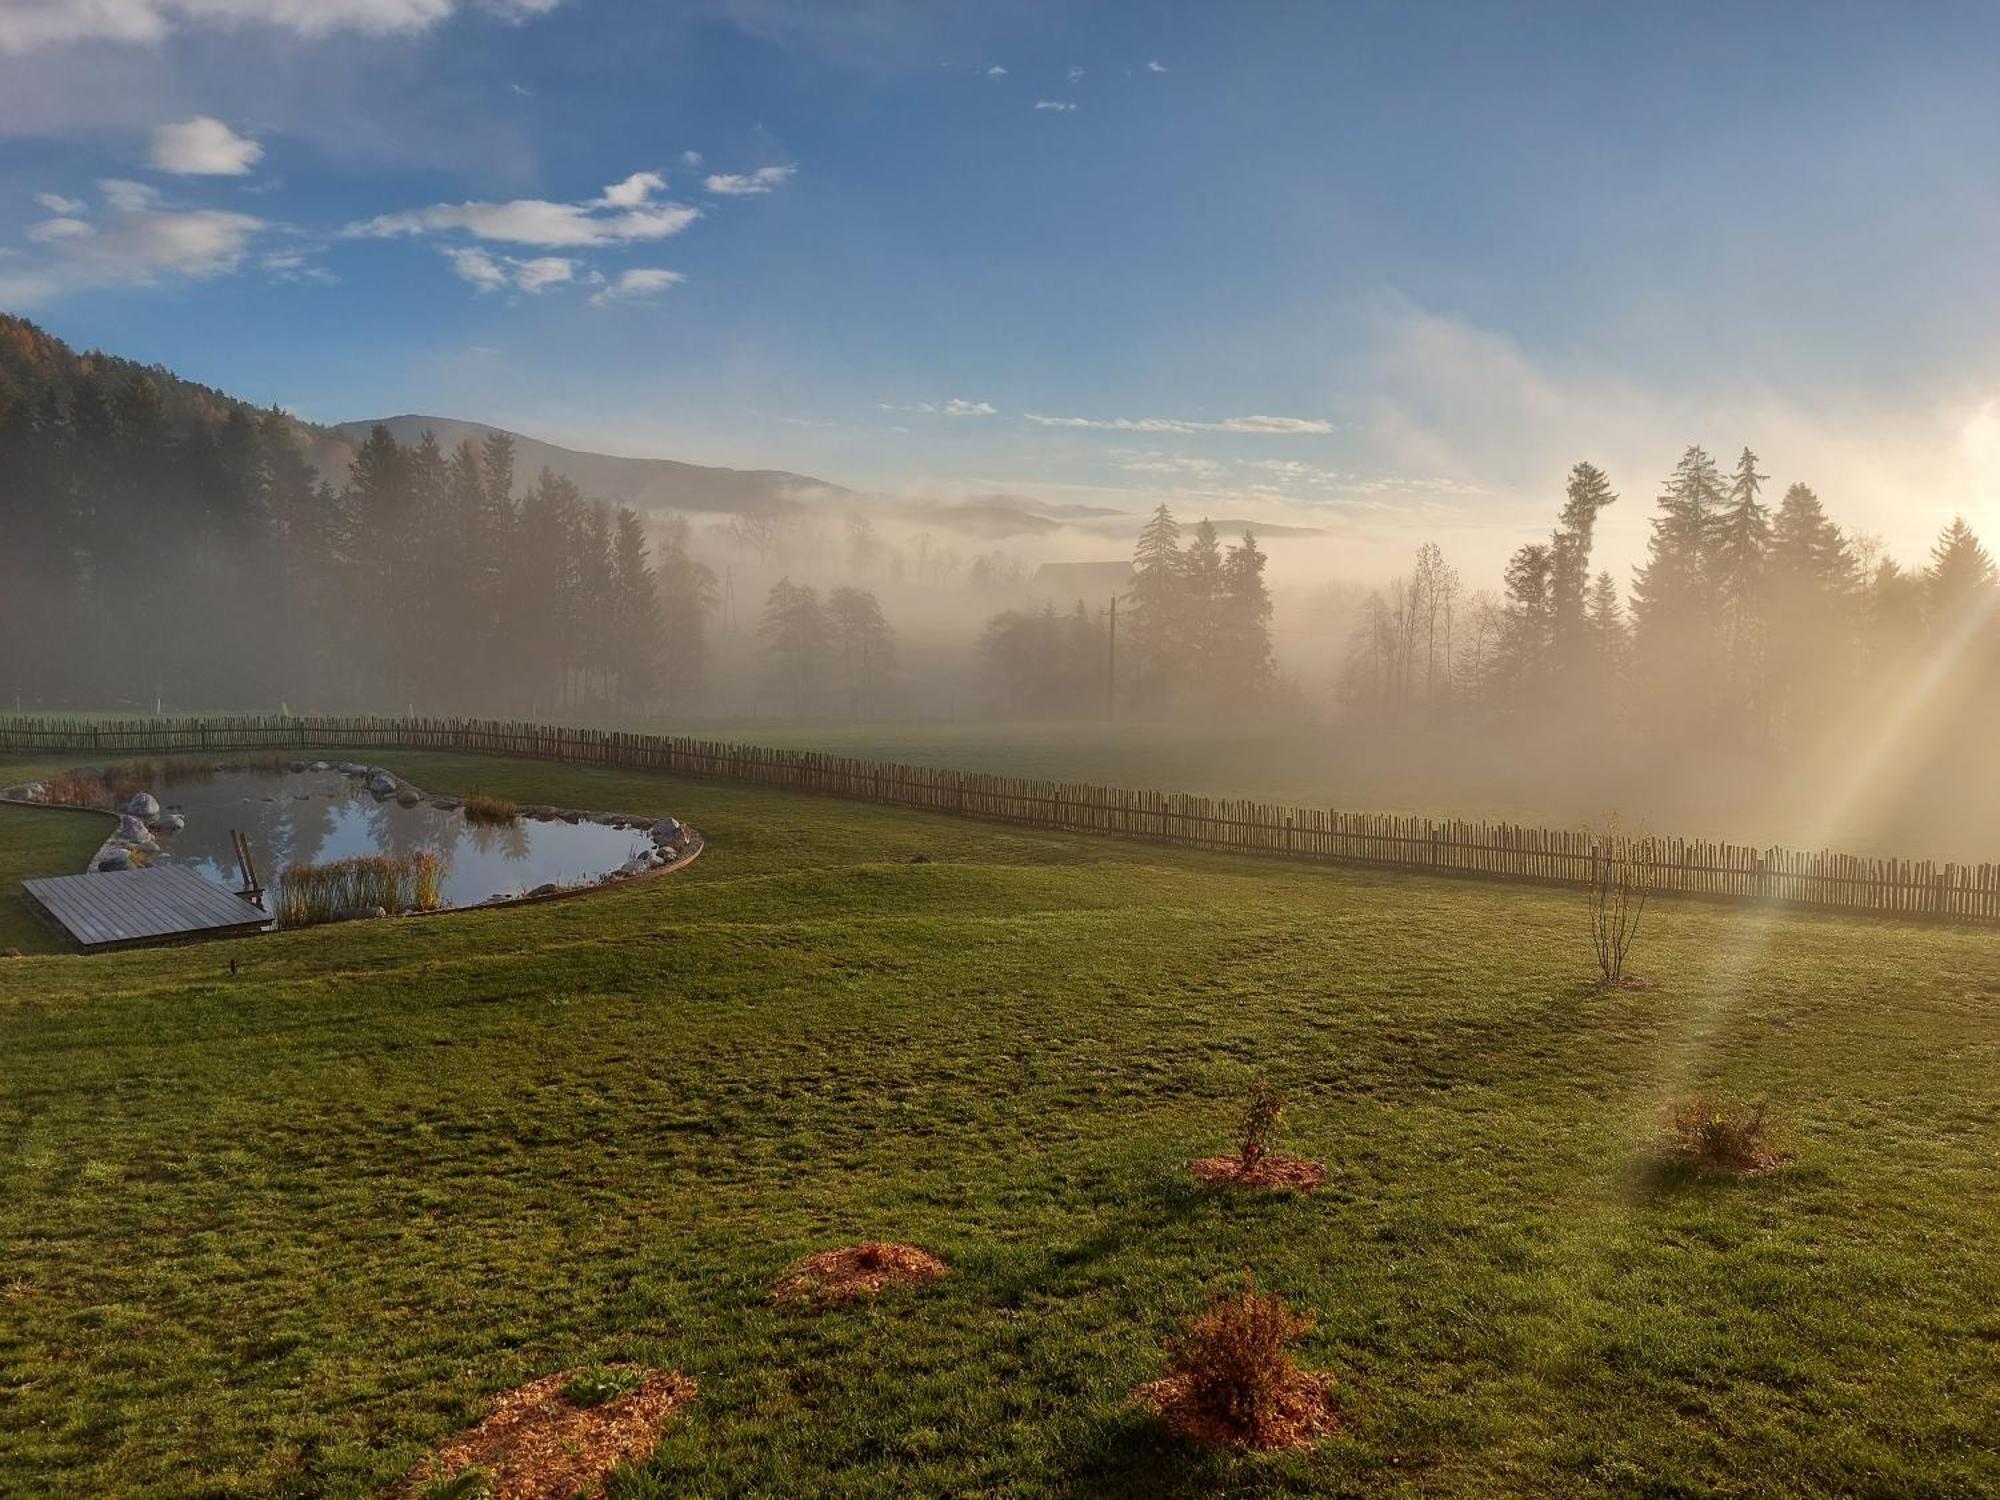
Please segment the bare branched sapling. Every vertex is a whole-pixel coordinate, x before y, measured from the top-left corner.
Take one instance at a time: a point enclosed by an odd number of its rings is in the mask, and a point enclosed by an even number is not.
[[[1608,834],[1593,849],[1589,904],[1590,932],[1603,986],[1623,984],[1626,959],[1637,936],[1642,915],[1654,885],[1656,863],[1650,840],[1637,840]]]

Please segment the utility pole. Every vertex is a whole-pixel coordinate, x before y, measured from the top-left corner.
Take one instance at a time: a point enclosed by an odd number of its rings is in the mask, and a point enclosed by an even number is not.
[[[1115,717],[1115,682],[1116,660],[1117,609],[1118,597],[1115,593],[1110,597],[1106,687],[1106,716],[1108,720]]]

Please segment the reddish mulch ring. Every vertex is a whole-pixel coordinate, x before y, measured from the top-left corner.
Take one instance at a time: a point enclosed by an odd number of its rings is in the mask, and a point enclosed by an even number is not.
[[[1190,1399],[1186,1377],[1170,1377],[1142,1384],[1133,1391],[1134,1398],[1150,1406],[1172,1432],[1201,1446],[1261,1449],[1277,1449],[1309,1446],[1337,1426],[1331,1377],[1294,1369],[1287,1384],[1253,1426],[1246,1428],[1222,1420]]]
[[[891,1242],[873,1242],[813,1254],[774,1286],[772,1296],[775,1301],[842,1301],[879,1294],[890,1287],[918,1285],[940,1279],[949,1269],[943,1261],[918,1247]]]
[[[567,1371],[547,1376],[499,1397],[484,1421],[444,1443],[409,1476],[385,1493],[385,1500],[408,1500],[472,1467],[490,1475],[498,1500],[570,1500],[579,1493],[602,1495],[605,1480],[616,1466],[651,1455],[666,1417],[696,1396],[696,1382],[678,1373],[646,1371],[636,1390],[591,1408],[574,1405],[560,1394],[578,1372]]]
[[[1310,1191],[1323,1183],[1329,1174],[1322,1163],[1272,1154],[1262,1157],[1246,1173],[1238,1156],[1224,1156],[1195,1159],[1188,1164],[1191,1174],[1204,1185],[1270,1191]]]

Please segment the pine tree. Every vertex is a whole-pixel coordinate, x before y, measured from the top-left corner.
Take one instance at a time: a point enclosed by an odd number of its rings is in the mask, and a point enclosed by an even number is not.
[[[1505,604],[1501,637],[1498,646],[1498,665],[1505,705],[1516,714],[1530,712],[1540,706],[1547,688],[1553,613],[1552,605],[1553,547],[1535,542],[1519,548],[1510,559],[1505,574]]]
[[[1199,695],[1216,691],[1227,671],[1227,663],[1218,649],[1217,630],[1218,607],[1223,588],[1224,560],[1216,528],[1206,516],[1197,525],[1192,538],[1180,557],[1180,576],[1173,633],[1178,648],[1168,667],[1174,690],[1194,689]]]
[[[1142,531],[1135,549],[1129,630],[1130,654],[1140,678],[1142,699],[1154,704],[1161,701],[1172,684],[1175,666],[1183,657],[1183,643],[1180,637],[1180,598],[1183,579],[1179,543],[1180,529],[1166,505],[1159,505]]]
[[[630,507],[618,507],[615,518],[610,605],[611,663],[615,686],[614,700],[619,708],[650,702],[656,694],[663,653],[662,616],[657,578],[651,564],[643,523]]]
[[[1990,602],[1995,580],[1995,566],[1991,557],[1962,516],[1955,516],[1940,534],[1931,551],[1931,561],[1925,575],[1928,613],[1936,629],[1951,628],[1970,611]]]
[[[685,517],[672,514],[663,525],[655,555],[663,630],[662,690],[668,704],[682,707],[693,699],[703,685],[706,663],[705,620],[718,601],[717,579],[712,569],[689,552],[689,527]]]
[[[1267,559],[1257,545],[1252,529],[1245,528],[1240,542],[1230,548],[1222,564],[1220,596],[1215,610],[1214,629],[1216,642],[1213,653],[1218,669],[1215,686],[1226,696],[1240,701],[1259,698],[1267,692],[1274,676],[1270,632],[1272,603],[1264,577]]]
[[[1646,562],[1636,572],[1631,603],[1634,626],[1635,664],[1644,698],[1656,719],[1668,722],[1691,718],[1707,727],[1715,715],[1721,648],[1716,609],[1715,548],[1718,519],[1725,497],[1719,470],[1702,448],[1688,448],[1659,495]]]
[[[1590,563],[1597,515],[1618,499],[1604,472],[1588,462],[1580,462],[1570,470],[1564,504],[1550,548],[1550,674],[1560,683],[1569,683],[1588,672],[1593,654],[1593,637],[1587,617],[1587,599],[1590,589]]]

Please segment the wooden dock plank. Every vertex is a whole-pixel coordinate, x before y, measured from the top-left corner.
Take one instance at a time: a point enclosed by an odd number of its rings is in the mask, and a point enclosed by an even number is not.
[[[26,880],[22,888],[85,949],[250,932],[267,924],[271,918],[263,910],[184,867],[159,864],[145,868]]]

